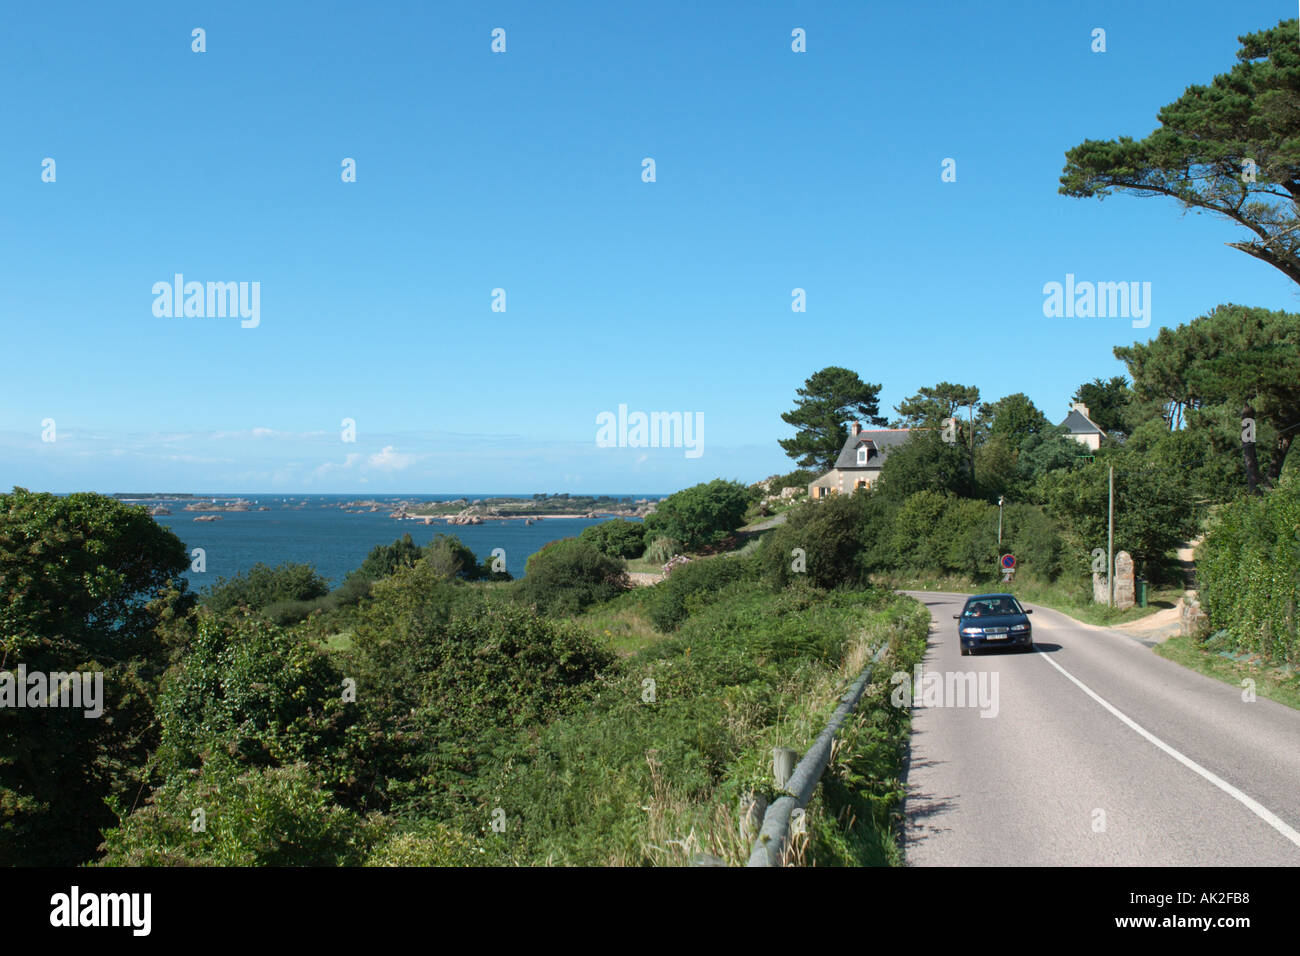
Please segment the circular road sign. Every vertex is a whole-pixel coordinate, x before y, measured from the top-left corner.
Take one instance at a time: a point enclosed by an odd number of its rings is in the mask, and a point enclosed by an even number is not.
[[[1001,567],[1006,570],[1013,570],[1016,566],[1016,558],[1011,554],[1004,554],[1001,559]]]

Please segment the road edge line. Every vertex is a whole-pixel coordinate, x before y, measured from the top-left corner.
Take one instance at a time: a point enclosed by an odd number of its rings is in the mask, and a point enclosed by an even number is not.
[[[1300,848],[1300,834],[1279,817],[1251,797],[1169,745],[1148,731],[1099,695],[1045,653],[1038,655],[1123,723],[1155,746],[1205,779],[1240,803],[1296,846]]]

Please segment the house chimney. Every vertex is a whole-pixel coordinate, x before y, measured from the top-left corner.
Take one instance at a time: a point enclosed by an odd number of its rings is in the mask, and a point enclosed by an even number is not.
[[[862,429],[861,424],[856,421],[852,423],[852,429],[851,431],[852,437],[857,437],[861,433]]]
[[[1085,417],[1090,418],[1088,406],[1081,402],[1074,402],[1071,407],[1072,409],[1077,411]]]

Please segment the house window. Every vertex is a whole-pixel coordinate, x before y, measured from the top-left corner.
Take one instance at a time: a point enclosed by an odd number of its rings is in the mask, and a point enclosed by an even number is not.
[[[867,461],[867,456],[868,452],[866,446],[860,446],[857,450],[857,465],[865,465]]]

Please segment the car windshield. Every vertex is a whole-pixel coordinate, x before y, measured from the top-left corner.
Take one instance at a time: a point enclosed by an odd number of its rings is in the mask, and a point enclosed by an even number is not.
[[[1021,613],[1020,609],[1012,598],[990,598],[969,602],[963,612],[964,616],[977,617],[988,617],[1002,615],[1011,615]]]

